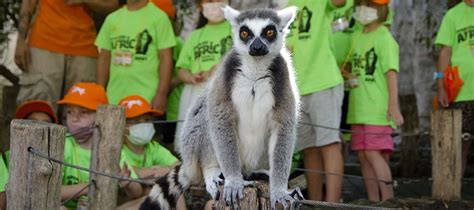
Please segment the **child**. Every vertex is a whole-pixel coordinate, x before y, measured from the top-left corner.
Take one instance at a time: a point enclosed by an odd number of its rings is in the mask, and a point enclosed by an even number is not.
[[[127,164],[132,171],[131,178],[143,178],[160,177],[168,173],[170,169],[179,163],[176,157],[173,156],[170,151],[161,146],[158,142],[152,140],[155,133],[155,130],[152,122],[153,116],[158,117],[163,115],[162,111],[152,109],[150,105],[143,97],[136,95],[124,97],[119,103],[119,104],[125,107],[126,125],[126,129],[124,137],[124,142],[121,153],[121,165]],[[180,201],[184,206],[184,199],[180,199]]]
[[[120,99],[128,95],[140,95],[150,102],[154,108],[164,112],[166,111],[167,98],[169,92],[172,73],[172,48],[175,44],[175,38],[171,24],[165,13],[147,0],[128,0],[126,5],[107,16],[96,40],[96,44],[100,49],[97,73],[97,80],[99,84],[107,87],[107,94],[111,104],[117,104]]]
[[[17,108],[16,113],[16,119],[26,119],[35,120],[57,124],[58,122],[57,116],[55,114],[51,106],[47,101],[39,100],[30,100],[32,101],[27,101],[22,104]]]
[[[26,101],[18,107],[15,114],[15,118],[18,119],[22,119],[35,120],[45,122],[58,124],[58,120],[53,110],[51,105],[46,101],[40,100],[32,100],[30,101]],[[5,158],[7,167],[9,166],[10,156],[10,150],[5,151],[6,160]]]
[[[290,27],[291,31],[286,41],[293,52],[293,61],[298,79],[297,83],[301,96],[301,121],[332,127],[340,127],[341,108],[343,96],[343,80],[332,49],[331,38],[332,34],[331,25],[332,17],[331,12],[335,9],[345,6],[346,0],[319,0],[315,1],[297,0],[290,0],[288,4],[298,7],[299,11],[295,20]],[[340,135],[339,131],[320,128],[300,124],[297,131],[298,139],[295,145],[295,151],[303,151],[303,160],[305,169],[314,170],[323,170],[330,173],[342,174],[344,169]],[[326,180],[326,192],[324,198],[322,185],[323,181],[321,174],[306,171],[305,176],[308,183],[308,198],[312,200],[323,200],[329,202],[339,202],[342,188],[342,177],[329,174],[325,176]]]
[[[63,99],[56,102],[60,105],[65,105],[66,119],[66,124],[70,133],[66,138],[64,154],[64,161],[71,164],[89,168],[90,164],[93,127],[95,121],[96,111],[99,105],[107,104],[108,102],[105,91],[102,86],[92,83],[77,83],[70,89]],[[63,186],[61,190],[61,200],[64,201],[72,198],[75,194],[88,185],[89,179],[89,173],[85,171],[75,169],[68,167],[64,167],[62,180]],[[142,193],[140,184],[136,183],[128,183],[121,181],[120,186],[126,186],[126,192],[132,197],[140,197]],[[77,205],[77,199],[64,204],[69,208],[75,208]],[[89,190],[85,189],[75,199],[79,198],[82,199],[86,197]],[[126,175],[127,171],[125,166],[120,175]]]
[[[393,197],[393,186],[385,183],[367,179],[375,179],[387,181],[392,181],[388,157],[393,151],[393,141],[391,137],[393,130],[392,125],[401,125],[404,119],[400,113],[398,101],[397,76],[399,69],[399,47],[387,28],[382,25],[387,17],[389,0],[361,0],[356,6],[354,17],[358,22],[364,26],[363,30],[354,32],[352,40],[352,48],[350,56],[352,67],[352,73],[357,76],[358,86],[350,90],[348,118],[347,122],[352,125],[352,150],[357,151],[368,195],[369,200],[374,201],[386,200]],[[376,135],[367,133],[378,133]]]
[[[225,19],[221,7],[227,3],[227,1],[219,0],[198,0],[198,9],[202,12],[198,29],[191,33],[188,39],[185,43],[176,64],[178,71],[178,77],[184,84],[184,88],[180,100],[178,119],[184,119],[189,108],[194,99],[197,98],[205,86],[206,82],[213,72],[220,61],[222,56],[232,47],[231,26]],[[179,146],[179,137],[181,128],[183,124],[179,123],[176,130],[175,145],[175,151]]]
[[[441,47],[438,63],[438,75],[442,75],[443,71],[449,66],[457,66],[460,78],[464,82],[453,102],[449,102],[446,91],[444,87],[442,76],[438,77],[437,83],[438,89],[438,99],[441,106],[445,108],[462,109],[462,131],[463,135],[462,156],[462,174],[464,175],[471,142],[474,136],[474,46],[474,38],[473,34],[474,22],[474,0],[464,0],[449,10],[444,17],[436,39],[436,44]]]

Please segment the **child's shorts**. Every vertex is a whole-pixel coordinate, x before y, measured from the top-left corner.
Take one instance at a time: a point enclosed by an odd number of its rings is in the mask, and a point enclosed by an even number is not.
[[[394,145],[393,140],[391,136],[394,130],[389,126],[367,125],[356,124],[351,126],[352,136],[351,144],[352,150],[356,151],[363,150],[380,150],[385,153],[392,153],[394,150]]]
[[[457,102],[453,103],[449,106],[449,109],[461,109],[462,111],[462,133],[468,133],[472,136],[474,136],[474,101],[465,101],[461,102]]]

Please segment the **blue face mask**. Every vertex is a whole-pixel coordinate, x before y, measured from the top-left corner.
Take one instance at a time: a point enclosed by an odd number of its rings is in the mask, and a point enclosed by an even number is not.
[[[141,123],[132,126],[128,128],[130,134],[127,136],[131,143],[135,145],[139,145],[140,146],[148,144],[152,139],[154,134],[155,134],[155,130],[153,124],[151,123]]]

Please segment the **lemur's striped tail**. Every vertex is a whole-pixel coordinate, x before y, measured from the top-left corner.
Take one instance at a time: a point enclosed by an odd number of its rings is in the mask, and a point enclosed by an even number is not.
[[[181,164],[174,168],[166,175],[158,179],[150,192],[149,196],[146,199],[140,206],[140,210],[168,210],[176,206],[176,203],[181,194],[189,187],[189,180],[182,180],[187,179],[180,175]]]

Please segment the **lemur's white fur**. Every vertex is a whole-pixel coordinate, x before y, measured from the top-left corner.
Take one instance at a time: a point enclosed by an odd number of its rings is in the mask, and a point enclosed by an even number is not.
[[[299,96],[289,54],[284,46],[284,40],[289,26],[295,15],[295,8],[290,7],[276,12],[266,9],[251,10],[241,13],[227,6],[224,10],[225,16],[232,26],[234,48],[223,58],[205,91],[196,99],[187,116],[182,131],[180,149],[182,156],[182,165],[174,169],[166,176],[158,180],[146,201],[142,204],[141,209],[168,209],[173,206],[180,194],[192,184],[198,184],[204,180],[208,192],[215,198],[219,195],[218,185],[224,181],[223,198],[234,206],[242,195],[243,189],[251,181],[244,181],[244,177],[256,171],[267,171],[270,179],[270,198],[273,208],[277,202],[284,204],[293,199],[287,189],[287,185],[292,154],[296,137],[296,121],[299,103]],[[249,30],[250,37],[246,39],[239,36],[240,30]],[[268,30],[274,30],[275,36],[268,36]],[[220,177],[222,173],[225,180]]]

